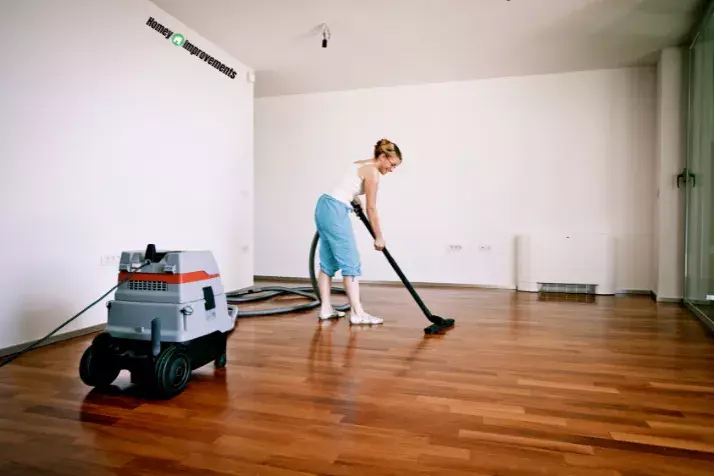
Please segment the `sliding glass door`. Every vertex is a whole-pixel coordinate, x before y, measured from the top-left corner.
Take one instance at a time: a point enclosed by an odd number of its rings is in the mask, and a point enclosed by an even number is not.
[[[714,194],[712,190],[714,186],[714,18],[709,8],[709,13],[695,39],[689,52],[689,111],[687,131],[687,155],[686,166],[678,178],[678,185],[686,190],[686,246],[684,296],[685,304],[707,324],[714,330]]]

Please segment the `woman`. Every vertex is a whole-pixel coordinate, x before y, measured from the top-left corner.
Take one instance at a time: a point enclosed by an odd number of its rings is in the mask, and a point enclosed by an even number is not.
[[[332,279],[339,269],[342,273],[345,290],[348,296],[351,308],[350,324],[381,324],[384,320],[368,314],[361,305],[357,278],[362,274],[360,258],[349,214],[353,211],[351,203],[354,199],[359,203],[358,195],[366,194],[366,213],[375,234],[374,248],[381,251],[385,246],[376,205],[378,185],[381,176],[391,172],[402,162],[401,151],[397,145],[386,139],[381,139],[374,147],[373,158],[354,162],[343,178],[331,192],[323,194],[318,200],[315,211],[315,221],[320,237],[320,271],[318,281],[321,303],[321,308],[318,316],[321,320],[344,316],[345,313],[335,310],[330,303]]]

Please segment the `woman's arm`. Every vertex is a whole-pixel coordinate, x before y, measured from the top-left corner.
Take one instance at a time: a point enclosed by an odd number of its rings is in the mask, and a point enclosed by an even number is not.
[[[371,167],[366,167],[365,176],[366,213],[375,234],[375,249],[382,250],[385,246],[384,240],[381,229],[379,215],[377,209],[377,194],[380,175],[378,169]]]

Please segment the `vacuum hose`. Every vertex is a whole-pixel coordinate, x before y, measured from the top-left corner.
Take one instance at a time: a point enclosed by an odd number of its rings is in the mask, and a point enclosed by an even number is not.
[[[11,356],[0,363],[0,367],[7,365],[29,351],[35,348],[51,337],[57,332],[87,311],[88,310],[99,303],[113,291],[123,284],[129,281],[138,271],[151,264],[151,260],[147,259],[138,267],[133,270],[125,279],[120,281],[96,300],[87,306],[81,311],[76,314],[42,338],[29,345],[29,346]]]
[[[299,305],[246,311],[237,310],[237,317],[249,317],[275,315],[313,309],[320,306],[319,289],[315,271],[315,255],[319,239],[319,232],[316,232],[313,238],[309,254],[309,270],[311,286],[299,287],[270,286],[260,287],[249,287],[225,293],[229,304],[240,304],[270,299],[280,295],[291,294],[298,295],[312,300]],[[346,311],[351,307],[348,303],[340,306],[334,306],[335,310]],[[330,291],[345,294],[344,288],[332,287]]]

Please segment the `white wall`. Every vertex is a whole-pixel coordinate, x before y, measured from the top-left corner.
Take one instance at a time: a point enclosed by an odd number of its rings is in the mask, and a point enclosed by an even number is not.
[[[251,285],[253,273],[253,85],[244,80],[247,67],[146,0],[123,0],[118,2],[25,0],[4,3],[0,18],[4,47],[0,60],[0,214],[3,257],[0,278],[0,349],[40,338],[100,296],[117,282],[117,268],[99,265],[102,255],[117,255],[128,249],[144,249],[148,242],[160,248],[206,248],[214,251],[228,289]],[[151,16],[239,72],[234,80],[169,41],[145,24]],[[61,331],[69,331],[106,322],[106,306],[100,304]]]
[[[373,144],[382,136],[397,142],[404,154],[403,166],[383,180],[379,194],[379,206],[387,245],[408,277],[415,282],[465,283],[513,288],[515,283],[514,236],[521,233],[550,232],[613,234],[616,238],[616,289],[652,290],[654,182],[656,116],[656,68],[650,67],[400,87],[263,98],[256,99],[256,236],[256,275],[307,277],[309,245],[314,232],[313,207],[319,194],[330,189],[350,161],[370,156]],[[367,280],[398,280],[382,254],[374,251],[365,227],[355,220]],[[461,250],[451,251],[451,244],[461,245]]]
[[[653,288],[658,300],[678,300],[683,297],[684,251],[685,184],[681,183],[681,188],[677,188],[676,177],[682,170],[685,164],[686,124],[686,84],[684,80],[684,51],[679,48],[667,48],[661,52],[657,69],[658,74],[657,147],[656,176],[657,192],[655,204],[655,271],[656,281]]]

